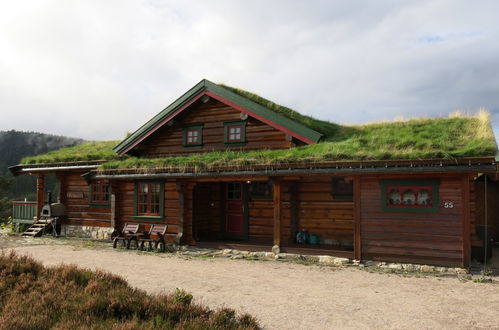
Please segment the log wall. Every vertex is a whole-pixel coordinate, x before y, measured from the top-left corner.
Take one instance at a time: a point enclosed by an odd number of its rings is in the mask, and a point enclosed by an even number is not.
[[[246,128],[246,144],[242,146],[236,146],[232,147],[224,144],[224,122],[235,121],[240,121],[240,111],[232,108],[216,100],[212,100],[206,104],[198,103],[175,119],[172,126],[163,126],[140,144],[137,148],[141,156],[150,156],[154,157],[175,154],[185,154],[195,152],[207,152],[217,150],[233,149],[242,150],[272,149],[279,149],[292,147],[291,143],[284,133],[255,119],[248,117]],[[194,124],[203,124],[203,145],[199,147],[184,147],[182,137],[184,127]]]
[[[85,180],[81,177],[81,173],[66,173],[57,175],[61,185],[61,201],[66,207],[67,216],[64,223],[69,225],[92,226],[108,227],[111,226],[111,211],[110,207],[94,206],[90,206],[89,199],[89,186]]]
[[[484,227],[486,222],[489,229],[489,234],[497,243],[499,240],[499,207],[497,207],[497,202],[499,199],[499,182],[494,182],[489,179],[487,183],[487,193],[485,190],[485,185],[484,181],[475,182],[474,186],[475,198],[476,202],[473,208],[476,214],[476,225]],[[487,198],[487,222],[485,220],[485,198]],[[487,196],[485,196],[485,192]]]
[[[441,205],[438,212],[430,213],[396,212],[386,212],[381,209],[381,197],[380,177],[361,177],[361,242],[363,259],[403,262],[435,264],[453,266],[463,266],[464,251],[463,232],[465,232],[464,223],[464,211],[470,208],[463,204],[471,202],[469,200],[464,202],[463,177],[440,177],[439,197]],[[443,202],[454,202],[454,208],[442,208]]]
[[[179,230],[180,221],[179,200],[179,195],[176,188],[176,182],[173,180],[165,181],[164,186],[164,216],[162,220],[138,219],[134,217],[134,198],[135,182],[131,180],[116,181],[113,186],[113,191],[116,195],[116,227],[121,230],[126,222],[140,223],[143,227],[139,230],[147,230],[151,224],[163,223],[168,224],[167,233],[167,242],[173,242],[176,237]]]
[[[353,201],[334,200],[332,196],[332,176],[313,176],[303,178],[298,184],[298,230],[306,229],[311,234],[315,234],[319,235],[320,241],[327,244],[353,246],[354,222],[353,218],[354,212]]]

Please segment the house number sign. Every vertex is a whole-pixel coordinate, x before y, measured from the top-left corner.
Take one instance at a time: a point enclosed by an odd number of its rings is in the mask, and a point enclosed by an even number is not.
[[[451,209],[454,208],[454,202],[443,202],[443,207],[447,209]]]

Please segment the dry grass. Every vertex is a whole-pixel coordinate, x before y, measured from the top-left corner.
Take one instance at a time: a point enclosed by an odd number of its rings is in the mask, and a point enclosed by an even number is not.
[[[67,265],[48,268],[28,257],[2,253],[0,257],[0,329],[210,329],[255,329],[259,328],[255,319],[249,315],[238,315],[232,310],[226,308],[214,311],[200,305],[191,303],[192,295],[180,290],[170,295],[151,296],[141,290],[132,288],[121,277],[101,272],[94,272]]]

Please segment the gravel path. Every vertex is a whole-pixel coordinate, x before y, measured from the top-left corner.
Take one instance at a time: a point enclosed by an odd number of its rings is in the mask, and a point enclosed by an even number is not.
[[[499,328],[499,285],[492,283],[477,283],[461,280],[456,277],[449,278],[415,275],[410,276],[376,273],[350,268],[319,267],[273,261],[256,261],[203,258],[189,258],[168,254],[155,254],[59,244],[35,245],[22,245],[3,242],[2,246],[11,248],[22,254],[28,254],[47,265],[70,263],[93,269],[100,269],[121,275],[133,285],[152,293],[170,292],[178,287],[193,293],[196,301],[207,304],[211,307],[227,306],[255,315],[264,327],[270,329],[290,329],[371,328],[375,329],[425,328],[440,329]]]

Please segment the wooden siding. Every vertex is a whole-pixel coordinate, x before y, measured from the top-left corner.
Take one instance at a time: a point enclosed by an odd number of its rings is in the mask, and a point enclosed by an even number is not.
[[[464,211],[470,207],[463,205],[463,177],[441,177],[439,191],[441,205],[439,211],[434,213],[388,212],[383,211],[381,207],[381,191],[378,177],[362,177],[361,182],[361,235],[362,259],[368,259],[401,262],[423,263],[454,266],[463,266],[463,245],[463,231]],[[454,202],[454,208],[447,208],[442,207],[444,202]]]
[[[176,182],[173,180],[165,181],[164,186],[164,216],[162,220],[140,219],[134,217],[134,204],[135,182],[131,180],[115,181],[112,188],[116,196],[116,225],[120,230],[126,222],[141,223],[141,230],[147,230],[151,224],[164,223],[168,225],[167,234],[167,242],[174,242],[175,239],[179,230],[180,218],[178,200],[179,195],[176,189]]]
[[[307,177],[298,182],[298,230],[306,229],[311,234],[318,234],[322,244],[343,245],[347,247],[353,247],[354,223],[354,206],[353,201],[334,200],[331,194],[332,190],[332,176],[313,176]]]
[[[165,125],[149,137],[137,147],[141,156],[160,156],[174,154],[185,154],[195,152],[207,152],[216,150],[235,149],[239,150],[276,149],[288,148],[292,146],[291,142],[287,139],[286,134],[251,117],[247,118],[246,133],[246,144],[241,146],[235,146],[229,147],[224,144],[224,122],[235,121],[240,121],[240,112],[215,100],[210,100],[207,104],[199,103],[195,104],[183,114],[176,118],[172,126]],[[183,128],[194,124],[203,124],[203,145],[199,147],[183,147]]]
[[[67,215],[63,224],[87,226],[96,226],[107,227],[111,226],[111,211],[110,207],[101,207],[90,206],[89,199],[89,186],[85,180],[81,177],[81,173],[66,173],[64,174],[59,174],[58,178],[61,184],[61,194],[60,198],[62,203],[65,204]]]
[[[489,179],[487,183],[487,222],[485,219],[485,182],[482,180],[473,184],[475,195],[475,203],[473,209],[476,215],[476,221],[475,225],[484,226],[486,222],[489,230],[489,234],[496,242],[499,241],[499,208],[497,204],[499,200],[499,182],[494,182]]]

